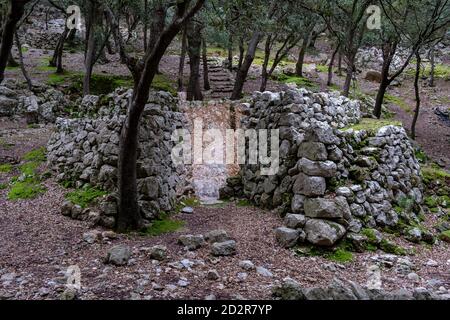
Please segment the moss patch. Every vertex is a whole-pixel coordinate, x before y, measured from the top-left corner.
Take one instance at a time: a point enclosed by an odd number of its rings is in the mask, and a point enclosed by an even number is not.
[[[13,166],[10,164],[3,164],[1,165],[0,166],[0,173],[9,173],[13,170]]]
[[[399,246],[388,240],[384,239],[383,239],[380,244],[380,249],[387,253],[398,255],[406,255],[407,253],[405,249]]]
[[[413,111],[412,107],[401,98],[393,95],[387,94],[385,94],[384,101],[389,104],[393,104],[396,105],[406,112],[412,115]]]
[[[236,206],[239,207],[248,207],[252,206],[252,203],[247,199],[239,199],[238,201],[237,199]]]
[[[320,87],[319,84],[316,83],[306,78],[302,77],[294,76],[289,76],[283,74],[279,76],[277,80],[282,83],[289,84],[294,84],[298,86],[298,87],[302,87],[313,91],[318,91]]]
[[[26,153],[23,158],[25,162],[19,166],[20,176],[12,178],[11,188],[8,194],[8,199],[12,201],[23,199],[32,199],[45,192],[47,190],[40,184],[41,178],[38,172],[39,167],[46,159],[46,148],[40,148]]]
[[[44,147],[40,147],[42,148],[36,149],[25,154],[23,158],[27,161],[41,163],[45,161],[46,159],[46,148]]]
[[[442,184],[446,180],[450,179],[450,173],[442,169],[435,165],[428,165],[422,167],[422,176],[424,180],[425,183],[428,184],[433,182],[440,181]]]
[[[66,194],[66,199],[70,201],[74,204],[81,206],[83,208],[85,208],[91,204],[94,200],[107,194],[108,193],[104,191],[91,186],[87,186],[83,188]]]
[[[372,132],[376,132],[383,127],[391,125],[401,127],[402,123],[398,121],[389,120],[385,119],[379,119],[363,118],[359,123],[342,129],[343,131],[352,129],[356,131],[366,130]]]
[[[28,180],[26,181],[18,181],[13,183],[10,191],[8,195],[8,200],[14,201],[24,199],[31,199],[36,198],[39,194],[43,193],[47,190],[37,182],[33,180]]]
[[[158,236],[163,234],[168,233],[174,232],[182,228],[185,224],[185,222],[183,221],[171,219],[166,215],[163,215],[160,219],[153,221],[152,225],[145,230],[144,233],[145,235],[154,236]]]
[[[450,230],[446,230],[448,231],[441,232],[440,236],[439,234],[439,239],[446,242],[450,243]]]
[[[166,76],[162,74],[156,74],[151,85],[152,88],[159,91],[164,91],[168,92],[174,96],[177,96],[177,91],[175,85],[176,84],[172,81]]]
[[[335,251],[327,255],[327,258],[333,261],[339,262],[340,263],[344,263],[351,262],[353,259],[353,254],[350,252],[342,248],[339,248]]]

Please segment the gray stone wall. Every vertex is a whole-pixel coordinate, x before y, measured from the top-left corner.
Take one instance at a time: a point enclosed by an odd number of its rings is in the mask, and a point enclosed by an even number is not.
[[[56,122],[56,129],[48,144],[48,160],[59,181],[73,181],[78,188],[86,184],[97,186],[112,193],[116,192],[120,132],[125,119],[125,113],[132,91],[124,91],[119,89],[112,94],[101,98],[89,96],[83,100],[80,110],[92,115],[77,119],[70,119],[58,118]],[[139,135],[138,162],[137,168],[139,200],[142,216],[148,220],[155,218],[160,212],[172,210],[177,202],[177,196],[184,191],[185,167],[175,167],[172,162],[171,155],[173,144],[171,136],[174,129],[185,127],[185,120],[183,115],[177,111],[177,101],[167,92],[152,93],[142,117]],[[112,205],[106,205],[105,213],[114,217],[115,210]],[[109,197],[113,204],[115,197]],[[112,224],[110,218],[108,224]]]
[[[405,221],[415,220],[423,199],[419,165],[415,158],[413,149],[403,128],[391,126],[359,131],[345,128],[360,121],[359,103],[337,95],[323,93],[315,94],[302,90],[292,90],[281,94],[259,93],[254,96],[254,100],[250,107],[250,115],[243,122],[244,128],[268,129],[280,128],[280,170],[275,176],[262,176],[258,165],[243,165],[239,177],[230,179],[228,185],[222,189],[222,197],[244,196],[263,208],[277,208],[280,213],[286,216],[286,226],[277,230],[276,235],[281,244],[288,247],[304,241],[323,246],[332,246],[348,232],[359,233],[363,227],[372,228],[378,226],[396,226],[401,218]],[[397,205],[409,202],[412,210],[395,210]]]

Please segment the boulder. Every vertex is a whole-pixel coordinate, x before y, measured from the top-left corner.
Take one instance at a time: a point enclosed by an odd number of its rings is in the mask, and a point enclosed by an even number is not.
[[[236,243],[233,239],[228,241],[222,242],[217,242],[212,244],[211,251],[212,255],[217,256],[227,256],[234,255],[236,252]]]
[[[303,228],[306,222],[306,218],[304,215],[300,214],[287,214],[284,220],[285,225],[289,228],[294,229],[296,229]]]
[[[206,243],[205,242],[203,235],[181,235],[178,240],[178,242],[184,246],[189,250],[191,251],[195,250],[199,248]]]
[[[316,219],[311,219],[306,222],[304,229],[306,233],[306,237],[307,241],[315,245],[322,246],[332,246],[345,235],[346,230],[343,226],[337,223],[331,221]]]
[[[165,260],[167,257],[167,247],[163,245],[157,245],[150,248],[149,255],[151,259],[161,261]]]
[[[351,216],[350,208],[345,198],[341,197],[338,197],[334,199],[320,198],[310,198],[306,199],[304,208],[306,217],[314,218],[331,219],[338,219],[347,218]]]
[[[219,230],[221,229],[217,230],[214,230],[210,231],[205,234],[205,240],[206,240],[211,243],[220,242],[224,242],[232,239],[230,238],[225,230]]]
[[[337,167],[335,163],[331,161],[312,161],[305,158],[301,158],[298,162],[297,166],[299,171],[307,175],[312,176],[316,176],[330,178],[335,176],[337,172]]]
[[[382,79],[382,76],[380,72],[373,70],[368,70],[365,75],[364,78],[365,80],[374,82],[381,83]]]
[[[279,244],[285,248],[289,248],[294,247],[297,243],[299,239],[300,235],[300,230],[292,229],[285,227],[280,227],[275,230],[275,233],[276,239]]]
[[[117,266],[122,266],[127,264],[131,256],[131,251],[130,247],[123,245],[119,245],[111,248],[108,252],[106,258],[106,262]]]
[[[298,158],[305,158],[314,161],[323,161],[327,160],[328,156],[327,150],[324,144],[319,142],[304,142],[300,144],[298,151]]]
[[[300,173],[297,177],[294,184],[293,189],[294,194],[299,194],[307,196],[324,196],[326,189],[326,182],[325,178],[321,177],[311,177],[304,174]]]

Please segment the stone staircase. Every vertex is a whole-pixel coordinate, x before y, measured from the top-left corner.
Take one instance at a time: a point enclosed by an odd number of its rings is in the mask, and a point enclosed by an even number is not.
[[[217,63],[217,60],[213,59],[208,59],[209,79],[211,88],[210,92],[205,93],[206,98],[217,99],[230,98],[233,90],[234,84],[234,77],[231,72],[226,69],[222,66]],[[201,73],[203,69],[203,63],[201,66]]]

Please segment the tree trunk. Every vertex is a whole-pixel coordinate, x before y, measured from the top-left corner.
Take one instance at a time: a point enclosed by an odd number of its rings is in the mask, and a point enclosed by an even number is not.
[[[386,59],[383,63],[381,75],[381,82],[378,90],[374,108],[374,116],[378,118],[379,120],[381,117],[382,112],[382,108],[384,101],[384,97],[388,87],[390,83],[389,78],[390,59]]]
[[[434,87],[435,85],[435,80],[434,82],[435,76],[435,52],[434,47],[433,45],[430,49],[430,62],[431,66],[430,71],[429,85],[430,87]]]
[[[338,65],[338,76],[342,76],[342,54],[340,50],[339,49]]]
[[[420,97],[419,82],[420,74],[421,58],[419,53],[416,53],[416,68],[414,84],[416,101],[416,105],[413,120],[411,126],[411,138],[414,139],[416,138],[416,125],[418,120],[420,109],[421,101]]]
[[[25,79],[26,79],[28,89],[31,91],[33,91],[33,87],[32,82],[29,76],[25,66],[22,52],[22,48],[19,37],[17,31],[15,33],[15,40],[18,51],[19,58],[21,70]]]
[[[346,57],[347,62],[346,77],[343,90],[343,95],[347,97],[349,96],[351,85],[355,71],[355,66],[354,62],[356,53],[349,53]]]
[[[10,1],[10,10],[7,17],[6,21],[3,27],[3,31],[1,44],[0,51],[0,85],[4,79],[4,74],[13,44],[14,39],[14,35],[16,31],[16,26],[19,21],[22,17],[24,13],[24,6],[31,0],[18,0],[16,1]]]
[[[203,100],[200,84],[200,68],[201,46],[201,37],[199,36],[201,33],[201,24],[194,20],[191,20],[187,26],[188,51],[190,68],[190,75],[188,87],[187,92],[187,100],[190,101],[199,100]]]
[[[149,46],[151,50],[154,46],[155,46],[160,34],[163,32],[165,25],[166,16],[167,16],[166,4],[164,4],[164,1],[159,1],[154,11],[153,18],[152,22],[150,26],[150,35]],[[159,67],[158,65],[157,75],[158,74],[160,74]]]
[[[65,41],[69,32],[69,28],[68,30],[67,26],[61,35],[58,41],[55,49],[52,58],[49,63],[49,66],[53,67],[57,67],[58,66],[58,62],[62,55],[62,53],[64,46]]]
[[[144,0],[144,16],[145,14],[144,21],[144,51],[147,49],[148,45],[148,0]]]
[[[268,73],[267,70],[270,58],[271,50],[271,46],[272,36],[268,35],[266,40],[264,54],[264,62],[263,60],[261,79],[260,92],[264,92],[266,89],[268,77]]]
[[[139,121],[149,96],[150,86],[155,76],[160,62],[169,45],[180,30],[185,19],[199,10],[205,1],[198,0],[192,9],[187,13],[185,18],[181,20],[185,13],[186,9],[186,2],[179,2],[178,7],[179,11],[171,24],[163,32],[156,43],[157,45],[151,51],[148,49],[143,61],[144,65],[138,81],[135,85],[132,100],[128,109],[126,120],[121,133],[119,159],[118,164],[119,179],[118,183],[119,187],[119,207],[116,224],[116,228],[118,232],[124,232],[131,229],[137,229],[141,227],[141,219],[137,197],[136,167],[139,125]]]
[[[239,56],[238,65],[237,69],[239,70],[242,66],[242,65],[244,58],[245,51],[243,38],[241,37],[239,40]]]
[[[15,60],[11,49],[10,55],[9,53],[8,59],[7,66],[10,67],[14,68],[19,66],[19,63]]]
[[[345,83],[344,82],[343,95],[346,97],[348,97],[350,92],[351,83],[353,76],[353,67],[350,63],[347,67]]]
[[[331,57],[328,70],[328,75],[327,86],[331,86],[332,84],[333,72],[333,68],[336,55],[338,53],[340,46],[339,44],[338,44]]]
[[[308,39],[304,39],[301,47],[299,53],[298,59],[296,65],[296,75],[299,77],[303,77],[303,67],[306,51],[308,44]]]
[[[91,30],[87,43],[87,48],[85,60],[85,72],[83,84],[83,96],[89,95],[90,93],[90,82],[92,75],[95,56],[95,52],[96,44],[95,38],[93,30]]]
[[[70,29],[66,28],[63,35],[62,39],[61,44],[58,49],[57,56],[57,63],[56,67],[57,67],[56,73],[58,74],[62,74],[64,73],[63,62],[63,56],[65,40],[69,32],[69,30]]]
[[[243,62],[237,73],[234,87],[232,95],[230,100],[237,100],[241,99],[242,95],[243,88],[248,74],[249,69],[254,59],[256,52],[257,46],[261,39],[261,33],[257,30],[253,35],[250,41],[248,46],[247,53]]]
[[[179,63],[178,80],[178,92],[182,92],[183,91],[183,87],[184,69],[186,55],[187,47],[187,31],[185,27],[183,31],[182,42],[181,51]]]
[[[202,50],[203,70],[203,74],[204,86],[204,90],[208,91],[209,90],[211,89],[209,81],[208,59],[207,56],[207,46],[205,37],[203,37],[202,42]]]
[[[89,13],[87,19],[88,19],[87,24],[86,40],[87,44],[85,58],[85,73],[83,83],[83,96],[90,95],[90,82],[92,75],[96,52],[96,48],[95,29],[97,17],[96,10],[97,12],[97,3],[94,1],[89,1],[90,7],[89,5],[88,11]]]
[[[229,35],[228,44],[228,61],[227,66],[229,71],[232,71],[233,67],[233,38],[232,34]]]

